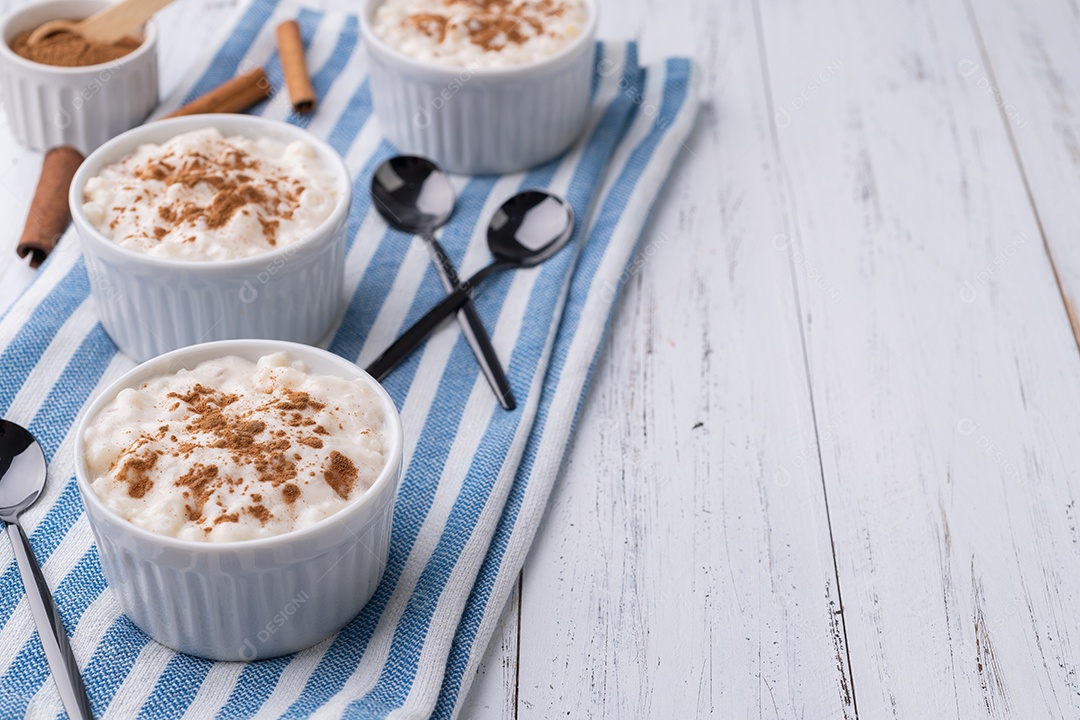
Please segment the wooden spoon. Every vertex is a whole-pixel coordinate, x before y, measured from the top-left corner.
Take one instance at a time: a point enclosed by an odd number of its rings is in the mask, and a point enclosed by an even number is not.
[[[79,35],[89,41],[108,44],[118,41],[146,22],[155,13],[174,0],[121,0],[121,1],[85,19],[78,21],[59,19],[46,22],[33,31],[27,40],[28,45],[32,45],[49,36],[58,32],[71,32]]]

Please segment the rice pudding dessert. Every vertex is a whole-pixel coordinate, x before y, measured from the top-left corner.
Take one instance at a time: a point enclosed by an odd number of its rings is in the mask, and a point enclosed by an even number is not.
[[[213,127],[180,134],[161,144],[145,144],[119,162],[108,166],[85,183],[83,211],[91,224],[106,237],[119,246],[154,256],[197,261],[226,260],[260,254],[304,239],[328,218],[339,199],[335,177],[322,165],[314,147],[302,141],[285,143],[269,138],[225,137]]]
[[[470,68],[523,65],[551,57],[568,45],[583,32],[588,18],[583,0],[384,0],[375,11],[373,30],[382,40],[403,53],[417,59]]]
[[[88,425],[83,438],[91,488],[110,510],[143,529],[186,540],[217,542],[246,540],[282,534],[312,525],[336,513],[367,492],[386,464],[386,424],[379,396],[367,377],[353,380],[309,373],[302,362],[292,361],[286,352],[263,356],[257,363],[233,356],[203,362],[191,370],[162,375],[120,392]]]

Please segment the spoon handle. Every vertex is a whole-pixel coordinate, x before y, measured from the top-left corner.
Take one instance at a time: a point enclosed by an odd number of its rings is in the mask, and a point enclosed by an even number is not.
[[[16,520],[7,523],[7,531],[12,544],[30,607],[46,657],[65,710],[71,720],[92,720],[93,716],[89,700],[61,618],[52,599],[48,586],[27,537],[20,524]]]
[[[170,4],[174,0],[121,0],[80,23],[80,33],[86,38],[105,43],[116,42],[142,25],[161,9]]]
[[[459,309],[456,316],[464,336],[479,364],[488,382],[502,407],[507,410],[513,410],[517,405],[501,363],[473,302],[470,297]],[[460,284],[456,271],[451,260],[437,239],[431,233],[426,233],[422,236],[431,252],[441,281],[447,293],[457,290]]]
[[[378,380],[382,380],[390,370],[411,353],[441,322],[452,314],[468,300],[472,291],[478,283],[495,271],[508,267],[506,264],[495,262],[483,268],[452,292],[407,330],[374,361],[365,370]]]

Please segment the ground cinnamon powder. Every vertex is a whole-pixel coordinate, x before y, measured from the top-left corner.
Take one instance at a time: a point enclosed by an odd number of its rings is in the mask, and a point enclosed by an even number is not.
[[[335,450],[331,452],[327,466],[324,471],[324,478],[328,485],[343,499],[348,499],[358,477],[358,470],[348,457]]]
[[[27,41],[32,31],[26,31],[16,35],[11,44],[11,49],[20,56],[31,61],[51,66],[76,67],[92,65],[109,62],[128,55],[141,45],[141,41],[129,36],[113,43],[106,44],[90,41],[75,33],[69,32],[59,32],[49,36],[30,46]]]
[[[117,473],[117,478],[128,484],[128,494],[135,499],[142,498],[153,486],[153,482],[148,475],[156,464],[159,456],[159,452],[149,450],[140,455],[129,456],[124,462]]]
[[[563,16],[565,5],[558,0],[532,3],[509,0],[456,0],[447,4],[468,7],[469,13],[461,28],[468,34],[470,42],[488,51],[496,51],[509,44],[519,45],[545,32],[544,19]],[[440,13],[422,12],[407,16],[403,22],[406,26],[412,26],[440,43],[445,40],[451,21],[449,17]],[[524,32],[526,25],[532,29],[532,34]]]
[[[322,450],[328,431],[311,417],[327,406],[306,392],[286,388],[270,394],[253,409],[237,410],[238,395],[197,383],[185,391],[168,393],[166,403],[170,412],[185,409],[178,420],[191,439],[181,441],[168,425],[140,435],[114,463],[117,479],[125,483],[128,495],[136,499],[143,497],[153,488],[152,471],[163,452],[169,452],[172,457],[190,461],[185,473],[170,480],[183,493],[185,518],[208,534],[219,524],[240,522],[242,516],[250,516],[263,525],[274,517],[266,500],[279,496],[287,506],[293,506],[303,493],[299,484],[312,481],[298,479],[299,445]],[[341,499],[348,500],[360,479],[358,468],[349,457],[333,449],[326,455],[321,468],[322,479]],[[233,465],[251,468],[250,472],[232,473],[228,467],[188,460],[200,448],[212,448],[226,451]],[[222,489],[247,493],[247,501],[235,512],[227,512],[220,498],[212,499]],[[272,429],[254,413],[273,413],[287,429]],[[147,446],[168,437],[173,446],[165,451]],[[313,469],[308,473],[314,480],[319,474]]]
[[[436,13],[416,13],[405,18],[404,24],[412,26],[420,30],[440,43],[445,39],[449,18],[443,15]]]
[[[301,496],[301,490],[297,485],[290,483],[286,483],[282,488],[282,494],[287,503],[292,504]]]
[[[212,483],[217,480],[219,472],[217,467],[195,463],[188,472],[176,480],[176,484],[188,487],[191,492],[192,503],[186,506],[187,518],[194,522],[202,518],[205,504],[213,490]]]
[[[158,208],[159,217],[168,225],[203,223],[206,228],[213,230],[223,227],[239,212],[254,211],[268,245],[275,246],[280,220],[263,217],[269,215],[288,220],[292,218],[304,188],[298,181],[270,176],[261,184],[256,184],[244,170],[262,170],[262,163],[239,149],[231,149],[217,157],[209,157],[197,151],[150,161],[134,173],[139,179],[163,182],[166,186],[177,185],[190,188],[203,183],[214,189],[215,193],[208,205],[182,200]],[[153,231],[156,239],[161,240],[168,232],[167,228],[159,226]],[[133,208],[113,208],[121,213],[129,212]]]

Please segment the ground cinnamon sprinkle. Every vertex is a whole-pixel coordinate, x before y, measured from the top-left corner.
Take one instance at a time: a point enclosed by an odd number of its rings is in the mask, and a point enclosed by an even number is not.
[[[324,477],[326,481],[342,499],[347,499],[351,493],[358,477],[358,470],[350,459],[336,450],[331,452],[328,464],[324,471]]]
[[[216,375],[206,375],[179,385],[174,384],[153,395],[154,407],[162,411],[121,453],[109,468],[122,493],[132,498],[167,499],[187,533],[202,531],[199,536],[251,534],[258,525],[269,531],[292,520],[307,522],[310,512],[300,497],[319,503],[347,501],[369,484],[367,467],[336,449],[328,430],[332,415],[352,412],[342,403],[320,401],[321,396],[287,387],[273,379],[260,378],[249,389],[227,392],[237,386],[225,375],[219,390]],[[369,430],[362,425],[353,430],[357,438]],[[343,417],[332,419],[339,426]]]
[[[521,44],[545,32],[544,19],[562,16],[567,8],[560,0],[542,0],[533,3],[509,0],[446,0],[447,5],[468,7],[469,14],[463,22],[439,13],[425,12],[414,13],[406,17],[402,23],[417,29],[440,43],[444,41],[451,27],[460,27],[468,35],[470,42],[488,51],[498,50],[509,44]]]
[[[141,41],[131,37],[126,37],[116,42],[107,44],[90,41],[75,33],[69,32],[59,32],[49,36],[32,45],[26,42],[33,31],[25,31],[15,36],[10,45],[11,49],[20,56],[30,61],[53,66],[70,67],[79,67],[109,62],[129,54],[141,45]]]
[[[207,446],[230,451],[232,462],[252,466],[257,474],[258,481],[272,487],[282,487],[283,496],[290,504],[300,495],[299,487],[287,482],[295,479],[298,473],[295,463],[286,456],[292,442],[284,437],[285,433],[273,434],[266,433],[266,422],[243,415],[227,414],[226,409],[240,398],[236,395],[224,393],[197,383],[188,392],[167,395],[186,405],[190,414],[184,429],[193,434],[208,434],[212,438]],[[191,491],[191,502],[186,506],[188,521],[199,523],[239,522],[238,516],[220,514],[211,520],[205,516],[205,506],[210,497],[224,485],[237,485],[239,480],[223,476],[218,467],[196,463],[188,472],[175,481],[178,486],[184,486]],[[282,398],[270,401],[284,416],[295,407],[317,410],[326,406],[311,399],[308,394],[287,390]],[[272,516],[262,502],[262,493],[252,493],[251,498],[254,504],[243,509],[264,524]],[[180,444],[178,452],[186,455],[198,446],[194,442]],[[308,438],[298,438],[298,442],[307,443]],[[323,441],[310,437],[321,447]]]
[[[267,201],[267,194],[260,189],[249,184],[242,184],[229,187],[223,185],[207,208],[201,208],[188,204],[178,219],[189,222],[198,218],[203,219],[209,229],[215,229],[223,226],[242,208],[248,205],[264,205]]]
[[[290,504],[294,503],[301,495],[301,490],[296,484],[288,483],[282,487],[282,495],[286,502]]]
[[[312,409],[317,411],[326,408],[325,404],[312,399],[309,393],[289,389],[285,391],[286,399],[275,402],[273,406],[281,410],[301,410]]]
[[[196,463],[188,472],[175,481],[177,485],[189,487],[193,503],[185,506],[188,520],[194,522],[202,518],[205,504],[217,486],[212,484],[218,478],[219,470],[217,466],[208,466]]]
[[[274,515],[263,504],[256,504],[243,509],[248,513],[260,521],[260,524],[265,526],[266,522]]]
[[[416,13],[407,17],[404,21],[406,25],[411,25],[431,37],[435,38],[437,42],[441,42],[445,39],[449,18],[443,15],[436,13]]]
[[[235,394],[224,394],[214,389],[205,387],[201,384],[196,384],[189,392],[182,394],[170,392],[167,397],[176,399],[190,406],[192,411],[200,415],[209,413],[214,406],[220,409],[236,402],[240,397]]]
[[[262,456],[255,460],[254,464],[259,476],[259,481],[276,487],[297,477],[298,473],[295,463],[285,457],[284,453],[272,450],[279,447],[286,441],[275,441],[265,447],[272,449],[269,456]]]
[[[260,217],[258,220],[261,226],[264,236],[271,246],[275,246],[277,231],[280,225],[280,220],[267,220]]]
[[[128,485],[128,494],[133,498],[138,499],[143,497],[153,486],[153,482],[149,477],[149,473],[155,465],[161,453],[159,451],[147,450],[141,455],[128,456],[118,470],[116,477]]]
[[[264,237],[271,246],[275,245],[281,219],[290,220],[297,209],[303,186],[285,177],[275,177],[270,173],[257,185],[247,170],[265,171],[264,163],[237,148],[230,148],[213,157],[196,151],[149,161],[134,173],[139,179],[192,188],[204,183],[215,191],[208,205],[185,200],[176,200],[172,204],[159,206],[157,211],[160,218],[172,226],[195,226],[201,224],[208,230],[217,230],[224,226],[238,213],[254,213]],[[155,239],[162,240],[172,228],[154,228]],[[118,211],[122,214],[132,209],[123,208]]]

